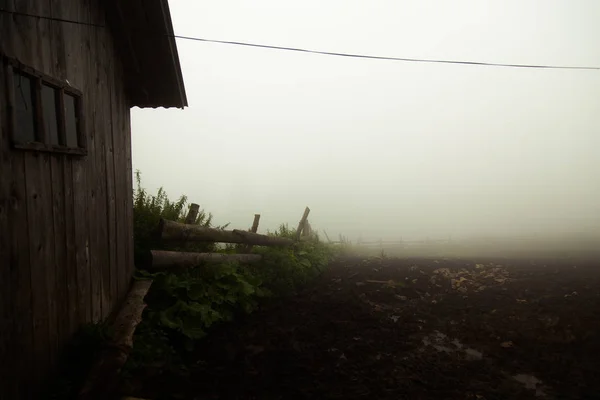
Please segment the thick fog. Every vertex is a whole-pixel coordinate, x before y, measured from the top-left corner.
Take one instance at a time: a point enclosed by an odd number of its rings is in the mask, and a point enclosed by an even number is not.
[[[309,219],[314,227],[336,237],[340,232],[349,238],[386,239],[484,235],[522,235],[537,233],[584,231],[600,227],[600,71],[505,68],[367,60],[177,40],[189,104],[187,109],[135,109],[132,116],[133,168],[141,170],[143,183],[152,192],[162,185],[172,198],[184,194],[215,215],[216,223],[230,222],[234,228],[248,228],[255,213],[262,214],[260,230],[273,229],[283,222],[296,225],[306,205],[312,209]],[[596,0],[411,1],[379,0],[228,1],[170,0],[174,28],[178,35],[383,56],[532,64],[600,66],[600,2]]]

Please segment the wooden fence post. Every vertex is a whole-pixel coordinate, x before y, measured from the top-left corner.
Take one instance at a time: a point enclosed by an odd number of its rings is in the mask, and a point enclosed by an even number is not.
[[[188,224],[194,224],[197,218],[199,211],[199,205],[195,203],[191,203],[188,213],[185,219],[185,223]]]
[[[249,231],[253,233],[256,233],[258,229],[260,217],[260,214],[255,214],[252,226]],[[243,249],[244,252],[249,253],[252,249],[253,246],[251,245],[246,245]]]
[[[329,237],[326,232],[326,231],[323,230],[323,232],[325,236],[329,243],[332,243],[331,239]]]
[[[255,214],[252,226],[250,230],[250,232],[256,233],[258,229],[259,223],[259,222],[261,215],[259,214]]]
[[[308,218],[305,222],[303,229],[302,234],[303,237],[307,237],[311,236],[312,232],[312,228],[309,221],[308,222]]]
[[[310,211],[309,207],[306,207],[302,217],[299,223],[296,233],[296,240],[299,241],[303,230]]]

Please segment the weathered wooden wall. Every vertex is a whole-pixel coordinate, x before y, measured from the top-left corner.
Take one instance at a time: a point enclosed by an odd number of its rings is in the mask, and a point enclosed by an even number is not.
[[[0,399],[28,399],[51,375],[62,347],[81,324],[101,320],[109,315],[127,292],[133,270],[132,227],[132,181],[130,137],[130,106],[126,96],[122,65],[116,53],[115,42],[109,29],[0,13],[0,52],[57,79],[67,80],[82,92],[88,155],[83,156],[11,150],[8,129],[4,66],[0,66],[0,322]],[[89,22],[105,25],[105,14],[101,0],[0,0],[1,7],[16,12]]]

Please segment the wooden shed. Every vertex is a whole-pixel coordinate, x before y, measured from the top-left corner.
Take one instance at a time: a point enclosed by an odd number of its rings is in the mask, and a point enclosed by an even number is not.
[[[129,289],[133,271],[132,172],[130,118],[130,107],[185,107],[187,103],[167,0],[13,0],[0,2],[0,353],[0,399],[31,399],[52,375],[64,345],[83,324],[104,320],[116,309]]]

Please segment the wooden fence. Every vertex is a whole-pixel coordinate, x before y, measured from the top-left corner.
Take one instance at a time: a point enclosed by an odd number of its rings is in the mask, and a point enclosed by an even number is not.
[[[174,268],[182,268],[193,267],[203,263],[219,263],[233,261],[244,263],[253,263],[261,260],[261,255],[250,253],[252,246],[290,246],[312,235],[312,229],[308,220],[310,210],[307,206],[298,225],[294,240],[286,238],[257,234],[260,216],[256,213],[252,226],[249,230],[229,230],[209,228],[193,224],[199,212],[199,204],[192,203],[184,223],[166,220],[160,220],[159,233],[161,240],[178,245],[189,242],[231,243],[240,245],[237,254],[213,253],[201,253],[159,250],[151,250],[151,261],[148,267],[154,270],[168,270]],[[142,321],[142,314],[145,307],[144,298],[152,285],[152,280],[139,280],[134,282],[121,309],[112,325],[115,334],[112,342],[102,353],[92,368],[79,395],[79,400],[93,400],[109,394],[114,389],[118,379],[118,373],[127,360],[133,346],[133,335],[137,326]]]
[[[411,240],[383,240],[381,239],[377,240],[367,241],[359,239],[353,242],[343,235],[339,234],[339,240],[333,242],[325,233],[326,237],[331,244],[340,244],[353,245],[374,248],[378,247],[382,248],[385,246],[410,246],[421,245],[444,244],[452,243],[452,239],[433,239]]]
[[[201,263],[219,263],[233,261],[244,263],[254,263],[261,260],[261,255],[250,253],[252,246],[289,246],[302,239],[312,235],[312,229],[308,220],[310,210],[307,206],[297,227],[295,240],[256,233],[258,229],[261,214],[255,214],[252,226],[249,230],[229,230],[203,227],[192,223],[196,218],[199,208],[197,204],[193,203],[186,218],[184,223],[161,219],[158,230],[160,239],[166,243],[182,244],[191,242],[200,243],[205,242],[239,244],[238,254],[210,253],[202,253],[175,251],[152,250],[150,268],[160,270],[173,268],[192,267]]]
[[[373,247],[396,246],[405,246],[426,245],[430,245],[447,244],[453,241],[450,239],[433,239],[411,240],[384,240],[380,239],[375,241],[364,241],[358,240],[356,243],[357,246]]]

